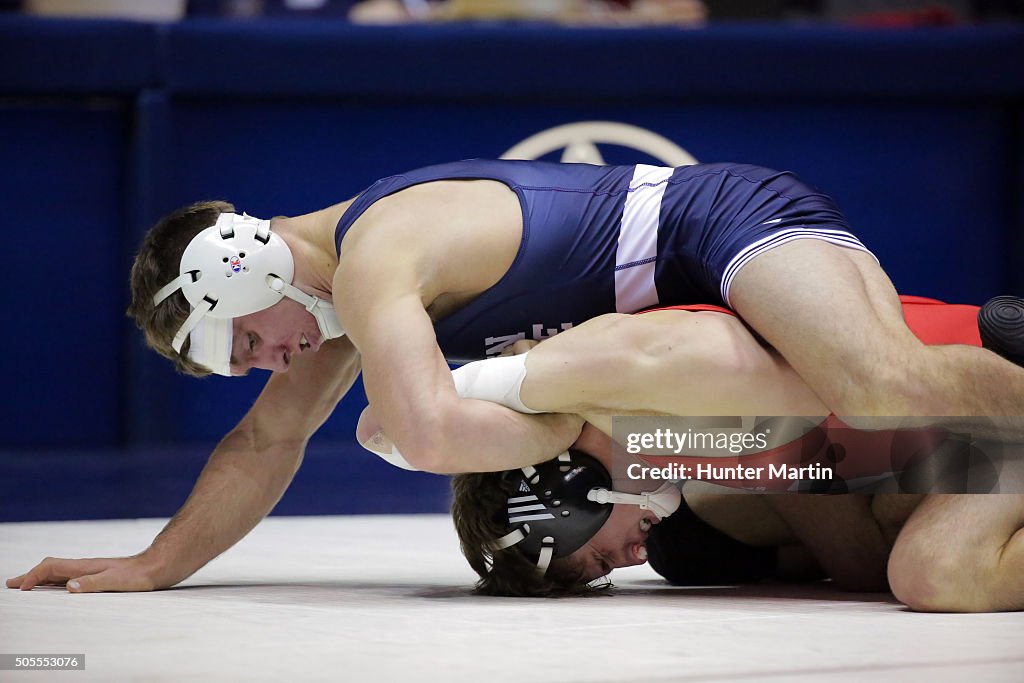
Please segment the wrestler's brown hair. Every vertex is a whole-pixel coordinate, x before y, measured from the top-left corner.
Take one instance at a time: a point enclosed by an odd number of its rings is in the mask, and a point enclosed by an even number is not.
[[[191,307],[180,289],[155,307],[152,300],[157,291],[178,276],[181,256],[192,238],[204,229],[215,224],[221,213],[234,212],[234,207],[225,201],[201,201],[179,209],[161,218],[145,236],[135,259],[130,276],[132,300],[127,313],[144,333],[148,345],[160,354],[172,361],[179,372],[201,378],[210,374],[208,369],[188,358],[188,339],[183,346],[181,355],[172,346],[173,338],[190,313]]]
[[[568,558],[554,559],[545,573],[541,574],[534,563],[514,546],[499,550],[493,548],[493,543],[507,532],[507,510],[508,498],[517,494],[518,470],[503,472],[455,475],[451,482],[453,496],[452,515],[462,552],[479,577],[474,590],[478,594],[513,597],[561,597],[597,594],[612,585],[607,582],[596,586],[588,584],[583,578],[581,566]]]

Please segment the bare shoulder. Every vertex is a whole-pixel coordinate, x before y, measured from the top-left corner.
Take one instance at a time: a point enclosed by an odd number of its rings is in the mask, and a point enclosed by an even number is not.
[[[435,297],[452,293],[477,293],[495,284],[512,265],[522,240],[522,212],[516,193],[502,183],[490,180],[441,180],[415,185],[378,200],[357,219],[342,242],[338,273],[351,272],[350,280],[362,282],[391,279],[398,270],[410,274],[428,302]]]
[[[349,245],[353,246],[377,236],[390,238],[403,237],[407,245],[431,245],[456,246],[471,234],[470,244],[479,244],[502,237],[513,238],[517,245],[522,229],[522,212],[517,195],[506,185],[498,181],[478,179],[474,180],[439,180],[414,185],[377,200],[357,219],[343,242],[343,250]]]

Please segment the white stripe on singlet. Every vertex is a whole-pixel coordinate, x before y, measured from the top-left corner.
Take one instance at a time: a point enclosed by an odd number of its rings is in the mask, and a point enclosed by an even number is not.
[[[617,312],[630,313],[658,304],[659,300],[655,284],[655,274],[659,221],[662,200],[668,181],[675,169],[638,164],[635,169],[624,206],[616,254],[615,287]]]
[[[814,239],[865,252],[872,254],[855,236],[848,232],[840,230],[800,228],[794,228],[779,231],[752,243],[736,254],[726,267],[720,287],[720,291],[724,302],[731,307],[729,292],[733,280],[742,267],[758,256],[776,247],[786,243],[801,239]]]

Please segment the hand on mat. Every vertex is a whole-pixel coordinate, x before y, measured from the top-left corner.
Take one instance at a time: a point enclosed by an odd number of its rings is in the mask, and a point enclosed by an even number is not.
[[[121,558],[66,559],[47,557],[25,574],[6,580],[6,587],[26,591],[40,585],[66,586],[68,591],[76,593],[150,591],[164,586],[158,586],[154,580],[151,566],[137,557]]]

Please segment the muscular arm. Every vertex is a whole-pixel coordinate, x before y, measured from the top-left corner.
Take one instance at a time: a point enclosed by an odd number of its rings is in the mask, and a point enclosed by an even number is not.
[[[448,367],[436,346],[429,320],[422,307],[409,300],[398,300],[391,305],[381,304],[383,315],[377,316],[367,325],[364,380],[368,398],[379,414],[380,421],[406,459],[416,467],[436,472],[495,471],[541,462],[565,450],[575,439],[582,423],[572,416],[554,415],[533,416],[520,414],[490,402],[460,399],[457,395]],[[393,339],[404,340],[401,348],[394,347]]]
[[[289,372],[273,374],[251,409],[215,449],[186,502],[145,553],[162,569],[157,586],[169,586],[186,578],[241,539],[272,510],[290,483],[301,462],[308,439],[324,422],[353,383],[359,371],[359,357],[350,341],[342,338],[326,343],[315,355],[296,359]]]
[[[131,558],[45,559],[25,574],[8,580],[6,586],[27,591],[41,584],[66,584],[72,592],[139,591],[166,588],[180,582],[242,538],[276,505],[300,464],[308,437],[324,422],[359,372],[359,357],[351,343],[343,338],[326,343],[315,355],[295,359],[288,373],[273,375],[249,412],[215,449],[187,500],[147,550]]]
[[[492,403],[458,398],[450,372],[436,341],[427,306],[450,290],[477,291],[487,288],[468,259],[460,274],[447,273],[440,279],[436,271],[447,263],[456,271],[446,250],[459,248],[436,235],[426,235],[420,224],[403,219],[376,225],[370,230],[347,235],[333,286],[340,320],[362,355],[367,396],[381,425],[408,462],[417,468],[438,473],[496,471],[541,462],[565,450],[577,437],[582,421],[571,415],[524,416]]]

